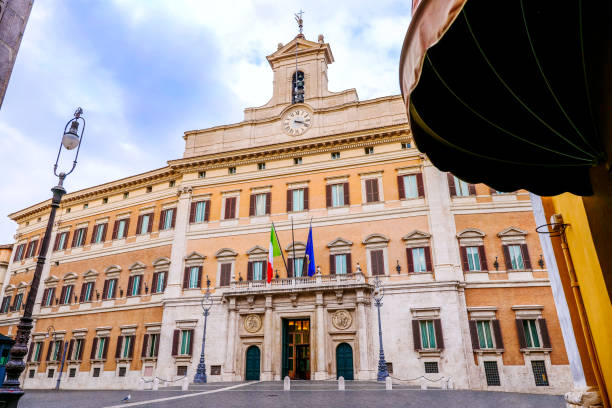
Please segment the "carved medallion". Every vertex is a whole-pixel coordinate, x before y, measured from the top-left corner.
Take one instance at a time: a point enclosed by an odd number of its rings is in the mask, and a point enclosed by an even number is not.
[[[334,327],[340,330],[344,330],[349,328],[352,323],[352,318],[350,313],[346,310],[337,310],[332,316],[332,323]]]
[[[261,317],[259,315],[255,314],[251,314],[247,316],[246,316],[244,320],[244,327],[246,331],[250,333],[254,333],[260,330],[262,325]]]

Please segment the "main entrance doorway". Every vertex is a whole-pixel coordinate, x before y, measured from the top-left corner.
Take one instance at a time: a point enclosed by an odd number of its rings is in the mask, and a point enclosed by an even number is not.
[[[246,367],[245,380],[249,381],[252,380],[260,380],[260,350],[257,346],[253,345],[247,349],[246,354]]]
[[[295,320],[283,319],[283,356],[282,377],[288,376],[292,379],[306,380],[310,380],[310,323],[309,319],[297,319]]]
[[[337,377],[343,376],[345,380],[354,380],[353,362],[353,358],[352,347],[346,343],[342,343],[337,346],[336,353],[336,361]]]

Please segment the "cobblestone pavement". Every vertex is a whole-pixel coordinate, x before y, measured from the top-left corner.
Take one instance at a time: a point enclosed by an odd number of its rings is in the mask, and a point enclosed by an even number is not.
[[[108,407],[121,407],[186,408],[247,407],[251,408],[300,407],[330,407],[334,408],[383,407],[421,407],[512,408],[565,408],[562,396],[495,392],[432,389],[422,390],[412,387],[395,385],[392,391],[386,391],[383,383],[369,382],[346,382],[346,391],[337,391],[337,382],[311,382],[292,382],[290,391],[283,391],[283,382],[229,383],[215,383],[203,385],[191,385],[188,391],[182,391],[176,387],[162,389],[158,391],[51,391],[29,390],[21,400],[20,408],[38,407],[59,408],[85,407],[89,408]],[[120,403],[121,399],[129,393],[132,397],[130,403]]]

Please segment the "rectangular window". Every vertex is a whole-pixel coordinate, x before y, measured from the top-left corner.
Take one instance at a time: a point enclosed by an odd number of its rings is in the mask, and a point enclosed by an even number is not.
[[[118,376],[121,377],[125,377],[127,369],[126,367],[119,367],[119,369]]]
[[[364,150],[365,154],[368,155],[373,154],[374,152],[374,147],[365,147]]]
[[[522,250],[520,245],[508,245],[508,250],[512,267],[513,270],[521,270],[525,269],[524,266]]]
[[[0,313],[7,313],[9,310],[11,298],[11,296],[5,296],[2,302],[1,309]]]
[[[163,230],[167,230],[173,228],[172,222],[173,220],[175,208],[171,208],[164,211],[164,219],[162,227]]]
[[[263,274],[265,262],[263,261],[257,261],[252,263],[253,267],[253,280],[263,280],[264,278],[264,272]]]
[[[408,142],[402,142],[401,145],[401,149],[407,149],[411,148],[411,144]]]
[[[332,207],[340,207],[345,205],[344,190],[344,184],[333,184],[335,185],[331,185],[331,195]]]
[[[159,334],[149,334],[146,355],[148,357],[157,357],[156,353],[158,346],[159,338]]]
[[[365,181],[366,197],[366,201],[367,203],[374,202],[378,202],[379,200],[379,190],[378,179],[374,178],[375,179],[366,179]]]
[[[466,253],[468,261],[469,270],[472,271],[478,271],[482,270],[480,262],[479,252],[479,248],[477,247],[466,247]]]
[[[177,366],[177,376],[179,376],[183,377],[187,375],[187,369],[188,367],[184,365],[180,365],[182,366]]]
[[[166,281],[165,283],[166,273],[164,272],[159,272],[155,274],[155,284],[153,289],[154,293],[162,293],[165,289]]]
[[[140,293],[140,289],[142,276],[140,275],[134,275],[133,277],[132,275],[132,280],[131,293],[128,294],[131,296],[138,296]]]
[[[293,258],[293,267],[294,277],[301,277],[302,275],[304,263],[304,258]]]
[[[331,159],[339,159],[340,157],[340,152],[332,152],[331,155]]]
[[[63,341],[61,340],[57,340],[53,342],[53,349],[51,359],[51,361],[57,361],[59,360],[61,356],[60,355]]]
[[[225,264],[221,264],[220,279],[220,286],[229,286],[231,277],[231,270],[232,264],[230,263],[223,263]]]
[[[227,197],[225,200],[225,214],[224,219],[232,219],[236,218],[236,204],[237,198],[235,197]]]
[[[66,247],[69,232],[63,232],[59,234],[58,238],[58,242],[56,250],[60,251],[65,249]]]
[[[231,174],[236,174],[236,167],[229,167],[228,170],[228,174],[233,175]]]
[[[95,353],[97,359],[103,359],[104,357],[104,350],[106,343],[109,339],[105,337],[101,337],[99,338],[98,339],[97,350],[96,355]]]
[[[60,300],[60,304],[67,304],[71,303],[71,297],[73,289],[73,285],[66,285],[62,290],[62,297]]]
[[[198,266],[194,266],[189,269],[189,283],[188,288],[198,288],[200,283],[199,280],[199,273],[200,269]]]
[[[15,251],[14,261],[19,261],[23,259],[24,255],[25,248],[26,244],[24,243],[19,245],[18,245]]]
[[[536,320],[529,320],[525,319],[527,320],[523,320],[523,326],[526,340],[526,344],[528,348],[540,348],[541,344],[538,333],[536,325]]]
[[[434,324],[432,320],[423,320],[419,322],[420,326],[421,340],[421,345],[422,349],[436,349],[436,341],[434,328]]]
[[[52,305],[54,296],[54,288],[46,288],[43,297],[42,305],[46,307],[48,307]]]
[[[36,370],[32,369],[30,371],[29,369],[28,376],[30,378],[34,378]]]
[[[549,383],[545,366],[545,362],[541,360],[532,360],[531,362],[536,386],[549,386]]]
[[[98,224],[94,229],[93,243],[100,243],[103,241],[107,226],[106,222],[103,224]]]
[[[204,222],[205,220],[206,211],[206,207],[208,203],[207,201],[200,201],[196,203],[195,208],[195,215],[194,222],[198,223],[199,222]]]
[[[452,177],[454,177],[454,181],[456,196],[468,196],[470,195],[469,186],[465,181],[459,179],[455,176]]]
[[[496,361],[484,361],[484,366],[485,374],[488,386],[499,386],[501,385],[498,368]]]
[[[117,232],[117,239],[124,239],[127,234],[126,228],[128,219],[123,219],[118,221]]]
[[[52,378],[54,377],[55,369],[49,369],[48,372],[48,378]]]
[[[266,166],[265,163],[259,163],[257,164],[258,170],[265,170]]]
[[[417,198],[419,197],[417,177],[416,175],[406,175],[402,177],[403,182],[405,198],[409,199],[413,198]]]
[[[180,355],[189,355],[191,354],[191,350],[192,332],[191,330],[182,330],[181,332],[181,336]]]
[[[435,362],[424,362],[424,365],[425,373],[439,373],[439,370],[438,363],[434,361]]]
[[[95,377],[99,377],[100,375],[100,368],[98,367],[94,367],[96,368],[93,368],[92,376]]]
[[[198,173],[198,178],[200,178],[201,179],[206,177],[206,171],[201,171],[199,172]]]
[[[90,302],[92,299],[93,292],[94,282],[87,282],[84,287],[85,293],[84,291],[83,297],[83,301],[86,302]]]
[[[74,345],[73,351],[73,355],[68,357],[70,358],[68,359],[75,360],[80,360],[80,359],[82,352],[84,339],[76,339]]]
[[[384,260],[383,258],[384,254],[383,250],[371,250],[370,253],[371,269],[372,271],[371,276],[380,275],[385,275]]]
[[[266,215],[266,203],[267,195],[268,194],[264,193],[263,194],[259,194],[255,195],[255,211],[254,215],[259,216]]]
[[[38,245],[38,240],[33,240],[28,244],[26,254],[26,258],[30,258],[34,256]]]
[[[106,288],[106,289],[103,294],[103,299],[110,299],[114,298],[117,279],[110,279],[105,282]]]
[[[132,336],[123,336],[122,348],[121,355],[122,358],[130,358],[130,349],[132,341]]]
[[[21,309],[23,297],[23,293],[20,293],[16,295],[14,303],[14,309],[15,311],[19,311]]]
[[[487,320],[483,321],[477,321],[476,323],[477,331],[478,335],[479,345],[481,349],[490,349],[494,348],[491,326],[491,322]]]
[[[295,189],[291,191],[292,197],[292,207],[291,211],[295,212],[304,211],[304,189]]]
[[[294,166],[295,165],[303,164],[302,163],[302,159],[301,157],[297,157],[293,159]]]
[[[345,254],[339,254],[334,256],[335,264],[335,273],[338,274],[347,274],[347,255]]]
[[[87,228],[80,228],[76,230],[75,229],[73,240],[73,247],[79,247],[84,245],[85,241],[85,236]]]
[[[42,342],[37,342],[35,343],[34,344],[34,348],[31,357],[30,361],[34,362],[39,361],[42,349]]]
[[[140,229],[137,234],[147,234],[149,230],[149,225],[151,221],[151,214],[143,214],[145,215],[141,215],[141,222]]]
[[[425,248],[422,247],[418,248],[411,248],[414,268],[414,272],[427,272],[427,267],[425,253]]]

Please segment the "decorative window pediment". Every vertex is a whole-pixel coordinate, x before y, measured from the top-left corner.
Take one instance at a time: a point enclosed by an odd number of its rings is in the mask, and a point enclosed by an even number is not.
[[[185,257],[185,266],[189,267],[194,266],[201,266],[206,258],[206,256],[195,251],[194,251],[189,254],[189,255]]]
[[[527,232],[515,227],[511,226],[503,230],[496,235],[501,239],[503,244],[513,244],[511,243],[520,244],[525,243],[525,237],[527,234]]]
[[[386,247],[390,239],[384,235],[376,233],[372,233],[365,238],[362,243],[367,246],[371,246],[375,245],[377,246],[381,245]]]
[[[484,232],[478,229],[474,228],[465,229],[457,234],[457,237],[461,246],[480,246],[484,244],[484,240],[485,234]]]
[[[137,261],[129,267],[129,269],[131,273],[136,272],[141,272],[145,270],[146,269],[146,265],[143,263],[139,261]]]
[[[11,284],[9,284],[5,289],[5,294],[7,294],[11,293],[15,290],[15,286],[14,286]]]
[[[100,274],[98,272],[92,269],[88,270],[83,276],[85,280],[85,281],[89,282],[90,281],[94,281],[98,278],[96,277]]]
[[[229,258],[236,258],[239,254],[233,250],[229,248],[224,248],[219,250],[215,253],[215,257],[218,258],[222,259]]]
[[[295,254],[296,259],[297,258],[301,258],[305,256],[306,245],[305,243],[300,241],[297,241],[293,243],[288,245],[285,250],[289,258],[293,258]]]
[[[105,275],[110,277],[111,276],[116,276],[120,274],[122,269],[121,268],[121,267],[117,265],[113,265],[108,267],[105,269]]]
[[[250,262],[251,261],[263,261],[267,260],[268,250],[267,250],[262,247],[257,245],[257,246],[252,247],[247,253]]]
[[[59,280],[59,278],[54,275],[50,275],[44,282],[46,287],[51,286],[55,286],[58,284]]]
[[[28,287],[28,283],[24,281],[20,282],[17,286],[17,288],[18,290],[27,288]]]
[[[405,243],[407,247],[416,247],[429,246],[430,244],[431,234],[418,230],[414,230],[402,237],[402,239]]]
[[[73,281],[77,279],[77,274],[73,272],[69,272],[63,276],[63,280],[64,282]]]
[[[353,244],[353,242],[346,240],[342,238],[338,237],[326,245],[330,251],[330,255],[350,253],[350,248]]]
[[[163,258],[159,258],[152,263],[153,267],[154,267],[155,271],[166,271],[169,269],[170,263],[171,263],[169,259],[165,257],[161,257]]]

